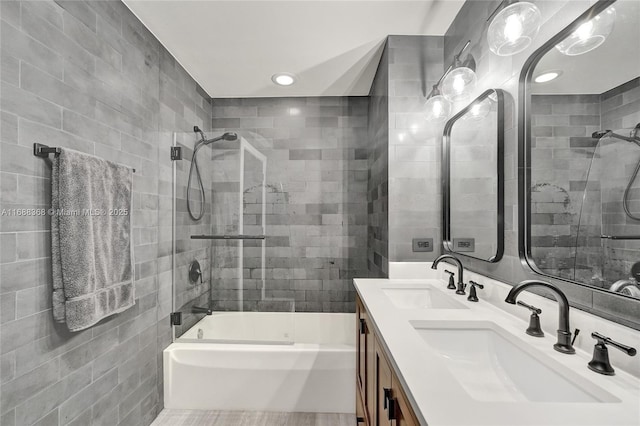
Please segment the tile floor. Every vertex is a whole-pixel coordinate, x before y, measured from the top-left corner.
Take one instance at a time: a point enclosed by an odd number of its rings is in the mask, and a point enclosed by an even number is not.
[[[354,414],[312,413],[253,412],[241,411],[217,411],[164,409],[150,426],[352,426],[356,424]]]

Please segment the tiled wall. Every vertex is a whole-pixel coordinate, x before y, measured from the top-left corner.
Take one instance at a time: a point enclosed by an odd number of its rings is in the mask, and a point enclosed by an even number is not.
[[[367,276],[367,177],[369,150],[367,131],[368,98],[362,97],[324,97],[320,98],[282,98],[214,99],[213,120],[214,131],[236,131],[267,157],[266,239],[265,298],[273,302],[262,307],[257,303],[263,298],[259,292],[245,293],[245,301],[254,303],[249,309],[280,309],[285,305],[298,311],[326,311],[349,312],[354,310],[354,294],[351,278]],[[244,275],[253,277],[259,272],[257,268],[248,268]]]
[[[442,125],[433,125],[424,119],[424,105],[426,97],[443,72],[443,38],[434,36],[389,36],[387,44],[389,59],[389,248],[389,261],[418,261],[433,260],[439,253],[437,248],[432,252],[412,252],[412,239],[422,237],[433,238],[435,243],[441,240],[441,200],[440,167]]]
[[[149,425],[162,406],[161,350],[169,344],[171,336],[168,315],[171,309],[171,162],[168,155],[174,131],[188,131],[193,125],[210,126],[211,108],[208,97],[120,1],[1,1],[1,25],[2,133],[0,168],[2,208],[47,208],[50,202],[50,163],[31,154],[33,141],[80,150],[137,168],[134,180],[133,235],[135,257],[136,305],[83,332],[71,333],[53,321],[51,307],[50,220],[43,216],[1,216],[0,221],[1,258],[0,273],[1,328],[0,339],[1,425],[115,424]]]
[[[371,89],[370,124],[369,133],[374,146],[370,157],[369,198],[369,268],[373,273],[386,275],[388,271],[388,261],[418,261],[433,260],[440,253],[437,247],[431,252],[413,252],[412,238],[432,238],[436,245],[441,239],[440,136],[444,125],[433,126],[424,119],[424,103],[428,94],[443,72],[443,38],[434,36],[389,36]]]
[[[505,115],[506,126],[505,145],[505,255],[500,262],[492,264],[472,259],[465,260],[466,266],[480,273],[498,278],[506,282],[515,283],[524,279],[541,278],[523,267],[518,252],[518,235],[517,128],[517,115],[518,87],[521,70],[528,56],[583,12],[592,4],[588,1],[578,0],[533,1],[541,10],[543,24],[538,35],[530,47],[523,52],[510,57],[499,57],[489,51],[486,41],[486,19],[499,4],[498,0],[484,1],[480,0],[465,3],[445,36],[444,50],[445,64],[449,64],[454,55],[468,39],[472,41],[470,51],[474,56],[477,66],[478,85],[472,97],[477,96],[488,88],[501,88],[507,92]],[[550,279],[563,289],[574,306],[639,329],[640,323],[637,316],[638,302],[601,292],[594,291],[590,288]],[[463,104],[455,107],[462,108]]]
[[[367,260],[370,277],[383,277],[388,276],[389,251],[388,247],[389,239],[388,195],[389,185],[389,93],[389,50],[385,47],[370,91],[369,102],[369,110],[368,135],[371,146],[369,151],[368,166],[369,170],[368,175],[367,199],[368,203]]]

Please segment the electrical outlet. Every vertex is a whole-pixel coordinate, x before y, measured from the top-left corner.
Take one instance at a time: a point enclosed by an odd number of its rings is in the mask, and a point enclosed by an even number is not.
[[[413,252],[431,252],[434,250],[433,243],[433,238],[413,238],[412,241],[413,248]]]
[[[453,247],[454,247],[453,251],[458,252],[475,252],[475,238],[453,238]]]

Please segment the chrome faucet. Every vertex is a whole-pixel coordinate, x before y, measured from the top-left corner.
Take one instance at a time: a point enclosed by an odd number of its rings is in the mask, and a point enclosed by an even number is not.
[[[435,259],[432,264],[431,269],[436,270],[438,265],[442,260],[449,259],[453,261],[456,264],[458,269],[457,274],[457,287],[456,294],[465,294],[464,290],[465,290],[466,285],[464,284],[463,275],[464,270],[461,262],[458,258],[453,255],[449,254],[444,254]]]
[[[556,286],[548,282],[535,280],[527,280],[519,283],[512,288],[504,301],[510,304],[516,304],[516,299],[519,293],[528,288],[534,286],[538,286],[543,287],[551,291],[554,295],[559,307],[559,324],[557,332],[557,342],[554,346],[554,349],[562,353],[569,354],[574,354],[575,350],[571,343],[572,334],[570,330],[569,319],[569,311],[570,307],[566,295]]]

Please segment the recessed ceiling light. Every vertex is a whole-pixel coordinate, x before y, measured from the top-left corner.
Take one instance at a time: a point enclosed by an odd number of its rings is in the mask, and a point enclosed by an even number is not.
[[[562,74],[562,71],[556,70],[552,71],[550,71],[539,74],[538,76],[533,79],[537,83],[546,83],[556,79],[557,78]]]
[[[295,83],[296,81],[296,77],[294,74],[288,73],[277,73],[272,76],[272,81],[276,84],[282,86],[289,86]]]

